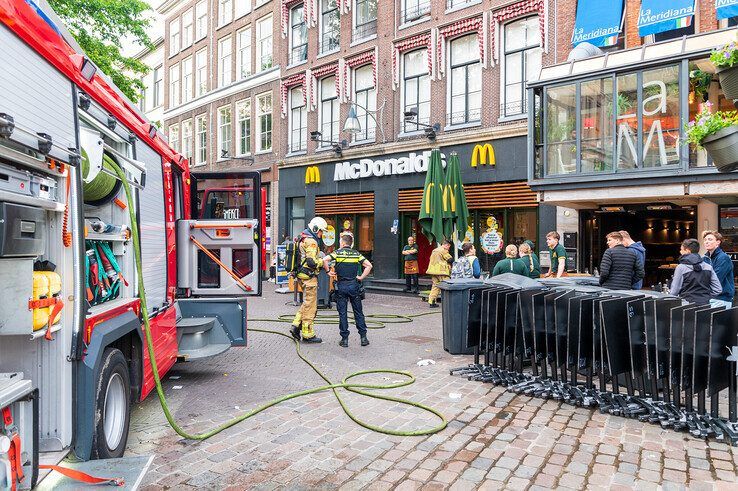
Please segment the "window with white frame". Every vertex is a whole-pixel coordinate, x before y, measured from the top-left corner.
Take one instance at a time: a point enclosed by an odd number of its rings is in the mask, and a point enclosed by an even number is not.
[[[355,0],[354,19],[354,27],[352,35],[352,40],[364,39],[377,33],[377,12],[378,0]]]
[[[180,52],[180,22],[179,17],[169,23],[169,34],[170,38],[169,49],[169,55],[170,57]]]
[[[202,114],[196,118],[195,128],[196,132],[195,139],[195,165],[203,165],[207,163],[207,122],[206,115]]]
[[[193,9],[191,8],[186,10],[182,17],[182,47],[184,48],[189,47],[192,43],[194,39],[194,26]]]
[[[193,156],[193,133],[192,120],[190,119],[182,122],[181,127],[182,149],[182,155],[190,161]]]
[[[229,36],[218,41],[218,86],[223,87],[230,84],[232,81],[232,38]]]
[[[235,4],[234,6],[235,10],[235,18],[237,19],[251,12],[251,0],[234,0]]]
[[[194,87],[193,74],[193,59],[191,56],[186,58],[182,62],[182,102],[186,103],[193,99],[193,91]]]
[[[290,53],[288,63],[290,65],[307,60],[307,28],[304,16],[304,3],[292,8],[289,15],[290,21]]]
[[[233,5],[232,0],[218,0],[218,27],[221,27],[231,22],[233,18]]]
[[[252,32],[251,27],[247,27],[237,32],[237,75],[239,79],[246,78],[252,74],[252,40],[251,42]]]
[[[365,141],[375,139],[376,127],[375,119],[368,113],[376,110],[376,89],[374,81],[373,68],[371,64],[359,67],[355,70],[353,79],[354,89],[354,101],[357,105],[355,109],[357,117],[360,123],[361,131],[353,136],[354,141]]]
[[[289,94],[290,113],[289,114],[289,151],[294,152],[305,151],[307,147],[307,133],[306,108],[302,87],[296,87],[291,90]]]
[[[401,13],[401,19],[402,23],[407,23],[415,21],[424,17],[430,14],[431,6],[430,0],[403,0],[403,9]],[[454,0],[447,0],[452,1]]]
[[[257,96],[257,119],[258,129],[256,150],[259,152],[270,151],[272,148],[272,121],[273,117],[272,110],[272,94],[270,92]]]
[[[225,106],[218,109],[218,152],[217,159],[221,159],[225,155],[231,155],[230,148],[232,137],[232,121],[231,106]]]
[[[195,93],[198,97],[206,93],[208,89],[207,57],[207,48],[204,48],[196,53],[195,57],[196,59]]]
[[[258,20],[256,25],[257,45],[257,71],[267,70],[273,66],[273,56],[272,43],[273,31],[272,14]]]
[[[340,32],[340,20],[337,0],[321,0],[321,15],[320,34],[319,53],[325,53],[339,48]]]
[[[173,108],[179,105],[180,99],[180,68],[178,63],[173,66],[169,68],[169,109]]]
[[[174,124],[169,126],[169,130],[168,141],[169,144],[175,151],[180,152],[179,129],[179,125]]]
[[[478,52],[478,38],[476,33],[455,39],[450,42],[448,96],[448,116],[447,120],[449,125],[456,125],[477,122],[481,120],[481,102],[482,84],[481,65]]]
[[[505,24],[503,32],[503,42],[504,52],[502,72],[501,110],[501,117],[523,115],[527,110],[525,85],[527,80],[537,76],[541,67],[542,52],[538,16],[532,16]]]
[[[407,53],[403,57],[403,112],[413,111],[417,111],[417,116],[413,121],[404,122],[403,131],[408,132],[421,130],[422,128],[414,123],[415,121],[429,125],[430,115],[430,80],[428,72],[426,56],[426,48]]]
[[[196,4],[195,11],[196,20],[195,31],[195,42],[203,38],[207,35],[208,9],[206,0],[202,0]]]
[[[163,66],[160,65],[153,70],[153,96],[152,98],[153,108],[159,107],[162,103],[162,97],[163,75]]]
[[[237,121],[237,155],[241,156],[251,154],[251,99],[246,99],[236,103]]]
[[[319,117],[321,132],[321,139],[330,142],[338,142],[340,137],[339,132],[339,109],[340,107],[337,95],[336,86],[336,76],[323,78],[320,82],[320,108]],[[320,143],[321,148],[328,144]]]

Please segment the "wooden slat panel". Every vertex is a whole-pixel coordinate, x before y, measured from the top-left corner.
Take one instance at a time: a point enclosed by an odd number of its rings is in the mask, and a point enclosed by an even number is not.
[[[315,201],[315,211],[317,215],[334,215],[348,213],[374,213],[374,192],[370,193],[361,193],[332,195],[316,196]]]
[[[504,183],[495,183],[471,185],[464,186],[469,209],[505,207],[534,207],[538,206],[537,196],[525,182],[508,182]],[[419,210],[422,200],[422,189],[408,189],[399,191],[398,196],[399,212],[413,212]]]

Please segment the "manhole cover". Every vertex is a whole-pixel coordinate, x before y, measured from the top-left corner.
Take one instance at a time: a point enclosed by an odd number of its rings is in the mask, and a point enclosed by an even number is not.
[[[401,341],[414,344],[425,344],[430,343],[436,340],[433,338],[422,336],[405,336],[403,337],[395,338],[395,340]]]

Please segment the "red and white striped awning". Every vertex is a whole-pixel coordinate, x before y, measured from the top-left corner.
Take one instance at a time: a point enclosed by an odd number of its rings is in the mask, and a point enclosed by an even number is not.
[[[427,51],[427,56],[428,72],[431,76],[433,72],[433,44],[431,41],[431,32],[423,33],[398,41],[394,43],[393,58],[393,89],[396,89],[400,82],[399,67],[399,58],[401,54],[419,48],[425,47]]]
[[[487,46],[488,42],[487,37],[488,32],[486,28],[487,24],[487,13],[485,12],[480,16],[459,20],[449,25],[439,28],[438,33],[437,45],[438,61],[438,70],[439,78],[441,78],[445,72],[446,58],[446,45],[447,41],[459,36],[475,32],[477,33],[479,52],[479,56],[482,67],[487,68]]]
[[[493,59],[493,63],[499,59],[499,32],[501,24],[507,21],[533,13],[537,13],[539,18],[539,25],[541,41],[541,45],[545,52],[548,52],[547,33],[547,18],[548,2],[545,0],[525,0],[492,12],[491,32],[492,36],[491,38]]]
[[[302,86],[303,102],[307,105],[307,93],[305,85],[306,77],[306,73],[298,73],[286,78],[281,81],[280,89],[281,101],[281,115],[283,119],[287,115],[288,95],[289,90],[297,86]]]

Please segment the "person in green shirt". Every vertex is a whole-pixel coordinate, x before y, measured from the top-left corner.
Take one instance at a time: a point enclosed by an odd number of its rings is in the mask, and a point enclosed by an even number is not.
[[[402,251],[404,266],[404,273],[406,281],[406,288],[402,291],[409,292],[418,293],[419,288],[418,281],[418,273],[419,273],[417,257],[418,251],[414,236],[410,235],[407,240],[407,244],[403,247]]]
[[[559,278],[565,275],[566,271],[566,251],[562,244],[560,244],[560,235],[555,231],[547,233],[546,238],[547,244],[549,248],[551,266],[548,273],[544,276],[549,277],[555,277]]]
[[[538,259],[536,255],[532,252],[532,248],[529,244],[530,241],[524,241],[519,247],[520,258],[524,263],[529,277],[536,279],[540,278],[540,264]]]
[[[498,262],[493,269],[492,276],[495,276],[506,273],[512,273],[528,277],[529,275],[529,271],[525,264],[518,256],[518,249],[516,245],[510,243],[505,250],[506,258]]]

